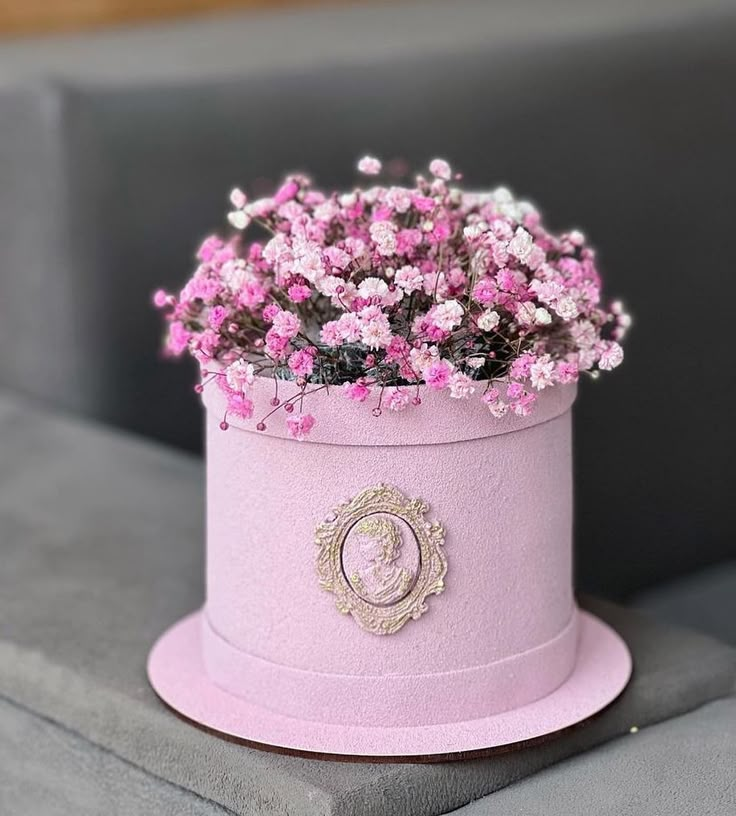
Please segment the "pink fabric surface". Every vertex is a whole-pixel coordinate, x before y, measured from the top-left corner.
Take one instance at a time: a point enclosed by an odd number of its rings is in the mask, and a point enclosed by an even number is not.
[[[219,687],[253,703],[265,705],[281,714],[301,719],[346,725],[372,723],[396,726],[425,725],[454,722],[490,715],[526,704],[547,694],[566,680],[575,661],[578,642],[578,612],[558,637],[534,649],[487,665],[430,674],[393,674],[351,675],[295,669],[255,657],[234,647],[213,631],[206,615],[202,616],[202,634],[203,662],[208,675]]]
[[[204,667],[201,637],[203,624],[201,612],[185,618],[165,633],[152,650],[148,666],[149,677],[157,693],[168,703],[189,718],[226,734],[274,746],[321,753],[361,756],[404,756],[452,753],[504,745],[549,734],[582,720],[602,709],[623,691],[631,673],[631,659],[624,642],[610,627],[586,612],[580,612],[580,632],[575,667],[566,681],[548,696],[520,708],[476,720],[418,726],[375,726],[368,715],[363,726],[307,721],[282,715],[226,692],[211,681]]]
[[[408,389],[412,396],[419,394],[422,403],[397,413],[384,407],[379,417],[372,416],[372,409],[377,406],[378,397],[374,396],[362,403],[346,399],[339,386],[320,390],[318,386],[309,386],[302,404],[304,413],[310,413],[318,419],[306,442],[313,443],[368,446],[377,445],[423,445],[444,443],[500,435],[536,425],[559,416],[570,408],[576,396],[577,385],[557,385],[539,394],[534,412],[526,418],[510,413],[496,420],[478,397],[481,391],[466,400],[451,399],[447,391],[437,392],[424,386]],[[270,401],[277,392],[282,401],[298,393],[296,383],[278,380],[278,392],[274,379],[256,378],[249,395],[253,400],[255,408],[252,420],[241,420],[231,414],[227,418],[233,428],[261,435],[288,438],[285,411],[278,410],[265,420],[266,431],[255,431],[258,421],[273,411]],[[216,416],[219,423],[226,412],[226,399],[214,381],[205,387],[202,397],[208,411]],[[213,371],[216,367],[209,363],[208,368]],[[485,383],[478,383],[481,390]]]

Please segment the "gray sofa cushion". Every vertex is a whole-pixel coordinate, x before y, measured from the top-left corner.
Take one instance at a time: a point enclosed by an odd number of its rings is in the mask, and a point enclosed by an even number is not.
[[[457,810],[454,816],[549,816],[554,813],[569,816],[678,816],[732,816],[736,811],[736,699],[730,698],[709,704],[696,711],[613,741],[594,752],[587,753],[543,771],[494,795]]]
[[[0,473],[0,621],[0,695],[74,732],[132,764],[240,814],[335,814],[430,816],[455,808],[568,756],[627,732],[632,725],[644,726],[690,709],[730,691],[736,670],[736,652],[705,636],[660,626],[611,605],[591,603],[590,607],[620,630],[632,649],[636,667],[633,681],[620,700],[588,724],[535,748],[459,763],[395,765],[336,763],[266,753],[229,743],[182,722],[160,703],[145,681],[146,650],[162,630],[202,601],[202,472],[199,460],[135,438],[37,410],[21,399],[0,396],[0,436],[3,458]]]
[[[227,816],[229,811],[190,792],[154,776],[92,743],[71,731],[0,698],[0,812],[5,816],[106,816],[113,813],[120,816]]]
[[[656,587],[633,598],[632,603],[658,620],[688,626],[707,633],[725,642],[736,645],[736,561],[729,561],[695,573],[684,578]]]

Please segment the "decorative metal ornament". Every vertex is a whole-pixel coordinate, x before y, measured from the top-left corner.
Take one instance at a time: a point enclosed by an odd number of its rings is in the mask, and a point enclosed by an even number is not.
[[[335,594],[337,609],[344,614],[350,614],[363,629],[381,635],[396,633],[409,619],[418,619],[427,609],[426,597],[443,592],[447,563],[443,548],[445,531],[438,522],[424,519],[430,505],[420,499],[408,499],[395,486],[379,484],[363,490],[353,498],[337,506],[315,532],[315,542],[319,549],[317,564],[320,587]]]

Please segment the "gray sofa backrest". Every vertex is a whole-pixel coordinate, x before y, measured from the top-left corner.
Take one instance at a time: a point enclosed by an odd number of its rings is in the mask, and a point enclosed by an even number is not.
[[[608,33],[597,31],[564,36],[558,19],[552,36],[500,36],[488,12],[488,45],[454,43],[425,52],[415,45],[377,59],[362,51],[351,60],[311,60],[302,68],[273,66],[218,78],[211,70],[200,81],[178,78],[94,82],[94,77],[8,83],[0,92],[0,383],[70,410],[191,449],[200,445],[200,419],[192,366],[164,362],[159,358],[160,321],[150,306],[150,293],[160,284],[176,288],[191,271],[193,250],[208,231],[221,228],[229,188],[277,178],[287,169],[307,169],[324,186],[352,184],[354,160],[365,152],[406,158],[419,168],[435,155],[449,158],[476,187],[506,183],[537,202],[555,227],[581,226],[599,249],[609,293],[623,296],[636,317],[624,367],[601,382],[584,385],[576,412],[577,526],[580,584],[613,596],[734,554],[736,504],[730,496],[734,473],[733,377],[729,368],[736,286],[729,242],[733,218],[736,124],[732,94],[736,77],[736,17],[726,12]]]

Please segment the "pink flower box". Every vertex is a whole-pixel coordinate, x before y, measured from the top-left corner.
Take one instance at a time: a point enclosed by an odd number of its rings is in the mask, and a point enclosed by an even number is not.
[[[442,755],[497,746],[546,735],[594,714],[616,697],[628,681],[631,665],[626,646],[608,626],[576,608],[572,587],[571,409],[577,386],[568,384],[541,393],[533,416],[492,419],[480,401],[451,400],[422,386],[422,403],[410,412],[356,421],[366,407],[344,398],[339,389],[312,394],[313,406],[330,421],[318,424],[305,443],[289,438],[283,414],[276,415],[263,433],[235,421],[225,433],[219,428],[226,397],[218,388],[207,388],[207,600],[203,609],[172,628],[152,650],[149,668],[151,681],[162,698],[193,721],[249,741],[315,753],[372,756]],[[259,415],[267,413],[274,383],[259,378],[251,392]],[[387,553],[370,542],[385,529],[398,531],[398,545]],[[282,398],[298,391],[293,383],[280,384]]]

